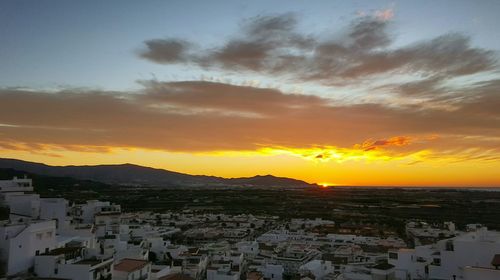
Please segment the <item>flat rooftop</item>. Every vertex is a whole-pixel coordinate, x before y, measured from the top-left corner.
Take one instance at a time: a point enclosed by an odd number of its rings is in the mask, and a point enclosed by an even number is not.
[[[141,269],[148,264],[148,261],[144,260],[134,259],[130,259],[126,258],[122,260],[119,263],[114,266],[114,270],[128,272],[132,272]]]

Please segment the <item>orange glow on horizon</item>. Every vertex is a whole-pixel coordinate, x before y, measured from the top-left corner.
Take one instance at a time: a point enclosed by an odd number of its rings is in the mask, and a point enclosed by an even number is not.
[[[320,186],[320,187],[325,189],[336,186],[337,184],[330,183],[324,182],[320,183],[317,184]]]
[[[243,177],[266,174],[299,179],[311,183],[319,183],[321,187],[344,186],[458,186],[489,187],[500,186],[500,179],[497,175],[500,162],[468,159],[478,151],[468,151],[452,154],[440,154],[431,150],[413,150],[401,151],[378,149],[363,150],[356,147],[350,148],[342,148],[330,146],[320,146],[299,148],[283,147],[266,147],[253,151],[176,152],[126,147],[59,147],[51,145],[41,146],[38,150],[20,149],[6,149],[0,150],[2,157],[45,163],[51,165],[88,165],[129,163],[191,174],[220,176],[225,177]]]

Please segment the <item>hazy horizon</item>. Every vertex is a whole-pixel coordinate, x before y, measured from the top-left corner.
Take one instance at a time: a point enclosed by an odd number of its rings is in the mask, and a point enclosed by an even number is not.
[[[420,188],[425,189],[429,188],[434,189],[438,188],[449,189],[492,190],[496,190],[500,191],[500,186],[492,185],[494,186],[454,185],[382,185],[340,185],[332,184],[325,182],[307,181],[303,180],[307,183],[320,186],[318,187],[327,188],[358,188],[362,189],[367,188],[403,188],[416,189]],[[141,167],[152,168],[171,172],[175,172],[183,174],[198,176],[215,176],[209,174],[203,174],[185,173],[170,169],[158,168],[136,164],[129,162],[101,164],[92,165],[78,164],[56,165],[46,164],[41,162],[37,162],[25,161],[32,163],[42,164],[53,167],[75,167],[98,166],[111,166],[132,165]],[[255,174],[244,177],[232,177],[216,176],[217,177],[229,179],[234,178],[247,178],[261,176],[268,176],[281,177],[274,174],[266,173],[259,174]],[[8,158],[0,158],[0,159],[15,160],[24,161],[20,159]],[[302,179],[291,177],[283,177],[293,179],[300,180]],[[20,171],[26,171],[24,170],[17,170]],[[16,170],[15,168],[12,169]]]
[[[310,3],[299,1],[149,1],[55,1],[45,2],[20,0],[0,3],[0,129],[0,156],[54,165],[90,165],[130,163],[184,173],[229,177],[245,177],[268,174],[335,186],[461,186],[500,187],[500,70],[499,1],[368,1],[317,1]]]

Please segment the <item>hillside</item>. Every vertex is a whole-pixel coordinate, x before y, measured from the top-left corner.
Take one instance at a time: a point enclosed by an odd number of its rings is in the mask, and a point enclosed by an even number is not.
[[[130,164],[108,165],[82,166],[52,166],[40,163],[31,162],[14,159],[5,159],[0,159],[0,168],[17,170],[35,174],[48,176],[67,177],[83,180],[90,180],[107,184],[132,185],[158,187],[203,187],[208,186],[263,187],[303,188],[313,186],[317,186],[300,180],[269,175],[240,178],[225,178],[212,176],[196,175],[191,175],[162,169],[158,169]]]

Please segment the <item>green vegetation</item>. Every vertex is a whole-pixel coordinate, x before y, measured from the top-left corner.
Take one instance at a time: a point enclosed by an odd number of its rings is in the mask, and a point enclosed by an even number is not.
[[[339,223],[378,225],[376,227],[391,229],[401,233],[407,220],[420,219],[431,222],[454,221],[459,227],[471,223],[480,223],[492,229],[500,229],[500,220],[497,213],[500,208],[500,192],[490,191],[451,189],[405,189],[331,188],[325,189],[315,188],[291,190],[243,188],[222,189],[190,188],[167,189],[115,186],[69,178],[50,177],[27,174],[33,179],[36,191],[43,197],[64,197],[71,201],[80,202],[91,199],[108,200],[122,205],[124,211],[150,210],[159,212],[185,210],[233,214],[244,213],[258,215],[262,214],[279,216],[283,218],[317,218],[331,219]],[[26,173],[0,169],[0,178],[6,179],[15,176],[22,176]]]

